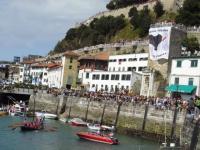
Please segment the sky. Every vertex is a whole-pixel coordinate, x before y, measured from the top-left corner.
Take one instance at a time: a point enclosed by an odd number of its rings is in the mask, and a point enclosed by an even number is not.
[[[101,11],[106,10],[106,5],[110,0],[0,0],[0,60],[13,60],[13,56],[19,56],[21,57],[26,56],[29,54],[47,55],[49,51],[53,49],[59,40],[61,40],[65,35],[68,29],[75,26],[75,24],[83,21]]]

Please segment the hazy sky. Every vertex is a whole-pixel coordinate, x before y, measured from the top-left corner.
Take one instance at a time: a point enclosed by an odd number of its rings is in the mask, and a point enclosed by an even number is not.
[[[110,0],[0,0],[0,60],[12,60],[14,56],[25,56],[29,54],[35,54],[46,55],[49,51],[53,49],[57,42],[62,39],[65,35],[68,29],[72,27],[77,23],[83,21],[88,18],[88,17],[106,9],[106,4]]]

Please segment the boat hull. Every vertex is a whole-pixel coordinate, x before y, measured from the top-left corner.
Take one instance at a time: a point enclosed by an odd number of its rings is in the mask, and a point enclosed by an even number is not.
[[[76,136],[79,136],[79,138],[95,142],[104,143],[104,144],[117,145],[119,144],[118,140],[110,137],[104,136],[99,135],[94,133],[95,134],[91,133],[80,132],[76,134],[78,135]]]
[[[72,121],[72,122],[69,123],[73,126],[86,127],[88,125],[84,123],[80,123]]]
[[[38,117],[43,117],[44,115],[45,119],[56,119],[57,117],[57,115],[48,113],[37,112],[34,114]]]
[[[21,131],[30,131],[39,130],[39,128],[33,128],[25,126],[21,126]]]

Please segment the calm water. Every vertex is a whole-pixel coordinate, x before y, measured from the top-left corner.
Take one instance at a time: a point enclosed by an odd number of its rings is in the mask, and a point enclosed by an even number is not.
[[[54,132],[35,131],[31,132],[21,132],[20,129],[12,130],[8,127],[8,126],[20,121],[20,118],[14,117],[2,117],[4,118],[0,118],[0,150],[157,150],[159,145],[153,142],[131,137],[120,135],[116,135],[120,142],[120,145],[109,145],[98,143],[82,140],[81,140],[74,134],[78,131],[82,131],[87,129],[84,128],[72,127],[58,121],[50,120],[46,121],[46,125],[56,127],[58,127],[58,131]]]

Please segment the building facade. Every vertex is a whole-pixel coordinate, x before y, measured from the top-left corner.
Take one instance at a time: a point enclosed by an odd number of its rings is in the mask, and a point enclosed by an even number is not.
[[[92,91],[97,91],[116,92],[120,90],[132,91],[130,90],[132,90],[140,92],[141,76],[142,70],[146,68],[147,67],[148,57],[148,53],[139,53],[137,54],[116,55],[109,56],[108,65],[108,70],[92,70],[94,71],[89,70],[87,73],[85,70],[85,76],[83,76],[83,83],[87,85],[87,90]]]
[[[108,71],[134,71],[138,73],[142,73],[143,70],[146,69],[148,62],[148,53],[136,53],[138,54],[134,54],[118,55],[113,55],[109,57]]]
[[[53,87],[57,88],[61,88],[61,84],[62,72],[62,66],[59,64],[49,64],[48,67],[48,87],[51,88],[55,88]]]
[[[176,96],[172,94],[178,94],[175,92],[181,93],[181,96],[186,98],[188,99],[193,95],[200,95],[200,56],[193,56],[189,57],[176,57],[172,59],[171,74],[169,80],[169,84],[166,90],[174,96]]]

